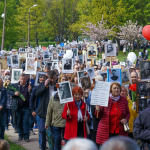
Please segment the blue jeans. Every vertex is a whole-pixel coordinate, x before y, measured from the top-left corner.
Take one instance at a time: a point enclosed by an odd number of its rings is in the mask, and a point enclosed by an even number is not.
[[[11,112],[11,109],[6,109],[6,127],[7,129],[10,121]]]
[[[39,128],[40,138],[41,146],[41,150],[46,150],[46,135],[45,122],[45,118],[40,118],[39,123],[40,124]]]
[[[29,139],[29,126],[30,128],[29,121],[30,112],[29,108],[20,108],[22,109],[18,109],[16,113],[17,119],[17,124],[19,137],[22,138],[24,137],[24,139]]]
[[[4,111],[0,111],[0,139],[4,139],[4,134],[6,121],[6,112]]]
[[[36,120],[38,125],[38,130],[40,127],[40,118],[37,114],[36,116]],[[41,142],[40,133],[39,131],[39,144],[41,147]]]
[[[61,127],[56,127],[52,126],[52,130],[54,139],[54,150],[61,150],[61,135],[63,128]]]

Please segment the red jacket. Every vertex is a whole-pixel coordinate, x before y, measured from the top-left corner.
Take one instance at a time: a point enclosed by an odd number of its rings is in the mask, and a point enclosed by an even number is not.
[[[101,109],[98,115],[98,116],[102,118],[101,119],[98,126],[96,138],[96,143],[101,144],[102,144],[109,139],[109,117],[112,103],[112,99],[109,97],[108,107],[102,107],[100,106]],[[128,122],[130,116],[130,112],[129,111],[127,99],[124,97],[120,97],[120,100],[118,100],[118,105],[121,112],[121,119],[122,119],[126,118]],[[122,123],[120,123],[119,126],[119,135],[127,136],[128,134],[128,133],[124,131],[124,128]],[[97,111],[95,111],[95,115],[97,116]]]
[[[76,138],[77,137],[78,123],[77,117],[78,115],[78,109],[75,103],[75,101],[67,103],[66,103],[64,107],[63,113],[62,114],[62,118],[65,119],[66,119],[66,124],[65,129],[64,138],[68,140],[72,138]],[[82,116],[85,116],[85,112],[86,104],[82,101],[81,107],[80,107],[82,114]],[[85,121],[83,121],[84,137],[87,137],[86,132]],[[67,112],[69,106],[70,114],[71,118],[69,117],[67,117]],[[89,119],[89,115],[87,111],[87,115]]]

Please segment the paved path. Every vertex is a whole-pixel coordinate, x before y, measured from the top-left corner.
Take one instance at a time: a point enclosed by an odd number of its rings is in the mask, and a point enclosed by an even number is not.
[[[39,138],[38,140],[38,129],[34,129],[34,131],[36,135],[30,135],[30,142],[25,142],[24,140],[20,141],[18,141],[18,133],[14,133],[14,128],[13,130],[12,126],[9,126],[9,130],[6,130],[5,133],[9,138],[11,141],[26,148],[28,150],[40,150],[38,142]]]

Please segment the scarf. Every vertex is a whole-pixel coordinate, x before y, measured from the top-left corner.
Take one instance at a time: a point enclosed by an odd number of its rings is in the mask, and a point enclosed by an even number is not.
[[[81,122],[83,120],[82,113],[80,107],[82,103],[81,99],[80,101],[75,101],[75,103],[78,109],[78,117],[77,115],[78,122]]]
[[[110,98],[114,101],[112,102],[117,102],[120,98],[120,94],[118,97],[114,97],[110,92],[110,96],[109,94]]]

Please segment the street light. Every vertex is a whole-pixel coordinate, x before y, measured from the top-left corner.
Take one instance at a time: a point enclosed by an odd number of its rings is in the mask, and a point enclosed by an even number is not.
[[[1,15],[2,18],[4,18],[3,23],[3,27],[2,40],[1,50],[4,50],[4,41],[5,31],[5,27],[6,13],[6,0],[5,1],[5,2],[4,14]]]
[[[28,27],[28,48],[30,45],[30,9],[37,6],[37,4],[33,5],[33,6],[29,8],[29,14]]]

